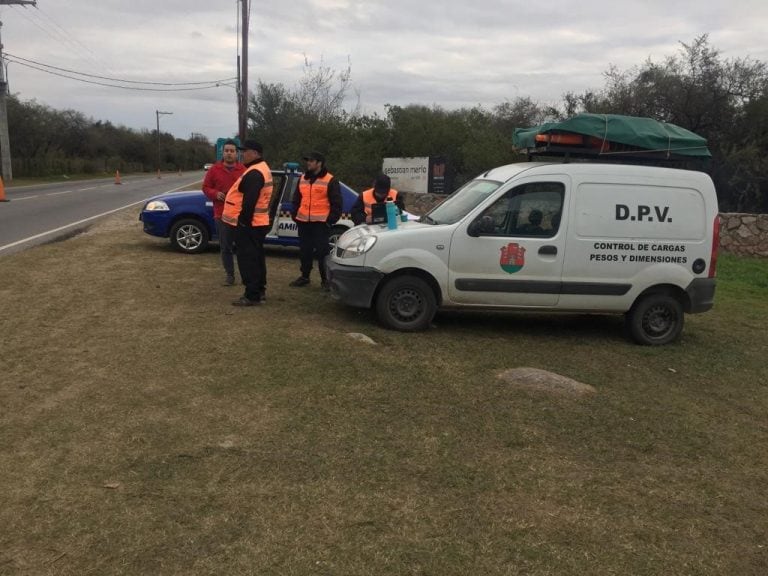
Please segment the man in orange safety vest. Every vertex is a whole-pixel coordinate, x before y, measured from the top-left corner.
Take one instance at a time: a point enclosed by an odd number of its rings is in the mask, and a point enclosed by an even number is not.
[[[251,306],[263,303],[265,299],[266,279],[266,262],[264,250],[264,240],[269,230],[269,210],[273,187],[271,170],[262,157],[263,149],[261,144],[254,140],[246,140],[239,149],[243,152],[243,160],[246,168],[242,175],[232,186],[227,193],[222,216],[223,223],[233,228],[238,268],[245,287],[244,295],[231,303],[236,306]]]
[[[292,216],[297,225],[300,253],[300,266],[301,276],[291,282],[289,286],[298,287],[307,286],[310,282],[310,275],[313,265],[313,259],[317,259],[321,281],[321,289],[328,290],[325,268],[325,259],[330,250],[330,228],[339,220],[342,210],[342,197],[339,181],[325,168],[325,157],[320,152],[312,152],[303,157],[306,162],[306,170],[301,178],[295,195]]]
[[[351,209],[351,218],[355,226],[364,223],[375,223],[386,222],[385,216],[380,222],[374,217],[375,207],[383,207],[386,201],[393,201],[402,213],[405,209],[404,201],[402,195],[395,189],[391,187],[391,178],[385,174],[379,174],[375,179],[373,187],[366,190],[361,194]]]

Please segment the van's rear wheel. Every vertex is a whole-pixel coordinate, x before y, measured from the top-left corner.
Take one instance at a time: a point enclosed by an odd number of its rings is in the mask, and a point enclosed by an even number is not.
[[[408,332],[424,330],[429,327],[437,308],[435,294],[427,282],[415,276],[406,276],[394,277],[383,286],[377,297],[376,308],[378,318],[387,328]]]
[[[631,336],[635,342],[644,345],[664,345],[677,339],[682,331],[684,322],[684,314],[682,305],[678,299],[666,294],[649,294],[636,302],[626,315],[626,323]]]

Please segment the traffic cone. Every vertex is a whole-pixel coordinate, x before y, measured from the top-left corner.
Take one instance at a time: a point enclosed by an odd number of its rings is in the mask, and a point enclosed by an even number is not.
[[[116,185],[120,185],[121,183],[121,179],[120,175],[119,170],[116,170],[115,175],[115,180],[114,184]]]
[[[11,199],[7,199],[5,195],[5,191],[3,181],[1,175],[0,177],[0,202],[9,202],[10,200]]]

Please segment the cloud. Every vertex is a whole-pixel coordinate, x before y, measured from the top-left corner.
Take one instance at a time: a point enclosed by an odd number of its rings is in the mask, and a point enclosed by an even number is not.
[[[762,38],[768,22],[768,4],[746,0],[705,4],[690,1],[626,0],[620,3],[597,0],[578,3],[562,0],[537,3],[514,0],[459,1],[455,0],[391,0],[385,3],[356,0],[297,0],[252,5],[249,41],[249,76],[251,88],[259,80],[293,87],[302,75],[305,58],[341,71],[351,64],[353,85],[365,112],[383,112],[385,104],[434,104],[449,108],[479,105],[490,107],[516,97],[530,97],[543,103],[558,103],[565,92],[602,88],[604,72],[613,64],[623,70],[677,54],[681,42],[689,43],[700,34],[710,33],[710,44],[728,58],[745,57],[768,61],[768,46]],[[193,82],[237,76],[238,25],[235,0],[167,0],[161,3],[153,0],[63,0],[52,2],[39,1],[37,8],[12,6],[0,7],[4,49],[11,54],[52,65],[104,76],[162,82]],[[10,89],[24,99],[34,99],[56,108],[73,108],[91,117],[139,129],[154,129],[156,108],[175,112],[162,119],[161,128],[183,138],[196,131],[213,138],[233,134],[237,127],[235,89],[227,86],[192,92],[155,92],[125,91],[75,82],[12,64],[9,68]]]

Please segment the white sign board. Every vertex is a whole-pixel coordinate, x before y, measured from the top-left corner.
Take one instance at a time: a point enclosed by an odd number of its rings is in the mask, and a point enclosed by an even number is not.
[[[428,193],[429,175],[429,157],[407,157],[405,158],[384,158],[382,169],[383,173],[390,177],[392,187],[402,192],[423,193]]]

